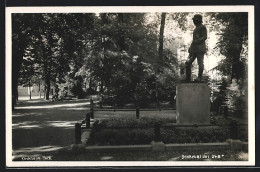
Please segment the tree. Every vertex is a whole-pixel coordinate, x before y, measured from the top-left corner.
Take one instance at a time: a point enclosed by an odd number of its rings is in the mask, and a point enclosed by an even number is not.
[[[31,27],[30,23],[32,20],[29,15],[25,14],[21,14],[16,13],[12,14],[12,63],[12,95],[13,103],[15,104],[18,99],[18,89],[17,91],[18,86],[18,82],[20,67],[21,67],[25,50],[29,43],[31,34]]]
[[[213,98],[211,106],[211,111],[216,111],[214,112],[219,113],[221,109],[221,105],[226,105],[227,103],[227,91],[228,83],[225,78],[221,78],[223,79],[221,81],[217,83],[217,88],[218,86],[217,90],[213,90],[213,93],[212,98]]]
[[[163,60],[163,45],[164,31],[165,23],[166,13],[162,13],[161,16],[161,24],[160,29],[159,44],[159,48],[158,50],[159,58],[162,62]]]
[[[220,64],[215,68],[220,71],[225,75],[229,75],[231,82],[233,78],[234,79],[240,80],[240,79],[244,80],[246,75],[246,60],[247,56],[243,56],[243,54],[246,54],[248,45],[247,46],[248,34],[248,14],[243,12],[238,13],[211,13],[213,20],[213,24],[218,25],[221,23],[223,27],[220,30],[220,37],[217,46],[221,54],[225,56],[226,58],[222,60]]]
[[[216,70],[220,71],[223,77],[227,77],[230,82],[227,86],[228,90],[226,94],[219,94],[227,101],[223,103],[229,108],[231,112],[235,112],[234,115],[239,116],[245,114],[247,107],[247,97],[248,93],[247,86],[247,65],[248,51],[247,53],[248,45],[248,13],[242,12],[231,13],[210,13],[211,18],[211,22],[213,26],[219,35],[219,41],[215,49],[218,52],[225,57],[220,61],[220,63],[212,70]],[[221,100],[221,96],[215,100]]]
[[[45,84],[45,89],[46,99],[49,99],[49,95],[51,83],[55,84],[64,82],[65,75],[67,75],[69,71],[72,78],[75,77],[75,73],[79,70],[82,65],[82,59],[84,58],[86,49],[84,49],[88,40],[89,42],[87,30],[91,29],[91,25],[93,14],[28,14],[25,16],[20,16],[20,25],[24,26],[25,19],[29,18],[31,19],[30,28],[22,32],[22,33],[26,31],[27,35],[26,40],[18,40],[22,42],[25,41],[25,47],[19,47],[21,51],[25,51],[26,45],[30,43],[33,49],[38,49],[35,56],[37,60],[33,62],[41,67],[41,74]],[[13,41],[15,46],[18,46],[18,42]],[[24,29],[20,27],[16,30]]]
[[[144,90],[149,87],[148,80],[154,77],[158,68],[162,68],[165,72],[160,75],[167,75],[169,77],[170,72],[174,72],[173,64],[171,60],[175,58],[173,54],[168,50],[163,48],[163,44],[164,40],[160,38],[157,28],[159,28],[159,20],[154,22],[148,22],[147,17],[148,15],[144,13],[102,13],[97,16],[93,14],[49,14],[28,14],[28,18],[32,18],[28,32],[30,34],[26,45],[23,49],[24,52],[29,45],[31,48],[30,53],[34,58],[29,66],[24,60],[23,71],[30,66],[38,66],[37,72],[44,82],[45,86],[46,99],[49,99],[49,94],[51,85],[58,85],[64,88],[68,86],[75,94],[83,95],[82,92],[78,93],[74,90],[82,89],[84,82],[95,88],[99,82],[100,86],[100,93],[104,94],[117,96],[124,95],[119,102],[125,97],[126,101],[133,101],[137,90],[140,88]],[[163,63],[158,56],[158,45],[161,44],[160,53],[164,59]],[[149,97],[150,91],[142,95],[143,98]],[[163,29],[161,29],[161,36],[163,39]],[[25,81],[25,77],[19,78]],[[162,23],[161,28],[166,24]]]
[[[37,63],[35,61],[35,54],[32,46],[29,46],[25,51],[25,52],[22,64],[20,70],[18,83],[21,85],[28,87],[29,91],[29,96],[31,100],[31,88],[34,84],[38,82],[37,78],[39,77],[39,67]]]

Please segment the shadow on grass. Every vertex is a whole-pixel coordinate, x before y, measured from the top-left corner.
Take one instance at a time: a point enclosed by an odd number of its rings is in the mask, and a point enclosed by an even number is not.
[[[20,129],[16,129],[12,131],[12,137],[13,149],[16,150],[22,148],[33,147],[37,147],[49,145],[60,146],[67,146],[72,144],[75,142],[75,138],[74,133],[75,133],[74,128],[66,128],[68,129],[53,127],[49,127],[47,128],[40,128]]]

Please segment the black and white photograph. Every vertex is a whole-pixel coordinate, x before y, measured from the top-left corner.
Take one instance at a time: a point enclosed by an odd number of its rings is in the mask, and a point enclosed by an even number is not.
[[[22,167],[101,166],[255,166],[255,155],[254,44],[254,6],[147,6],[71,7],[6,7],[6,161],[8,167]]]

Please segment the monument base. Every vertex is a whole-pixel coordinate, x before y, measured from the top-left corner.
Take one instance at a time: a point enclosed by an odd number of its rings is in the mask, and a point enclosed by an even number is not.
[[[206,83],[182,83],[177,86],[176,91],[177,89],[176,102],[177,124],[191,125],[198,124],[196,125],[205,124],[210,124],[210,90]]]
[[[165,151],[166,146],[165,145],[162,141],[158,142],[154,141],[151,142],[152,148],[152,150],[155,151]]]

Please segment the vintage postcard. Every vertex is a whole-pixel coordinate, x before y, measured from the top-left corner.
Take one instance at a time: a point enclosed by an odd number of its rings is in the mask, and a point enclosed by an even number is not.
[[[76,167],[124,166],[255,166],[255,118],[254,19],[254,6],[241,6],[119,6],[65,7],[6,7],[6,167]]]

